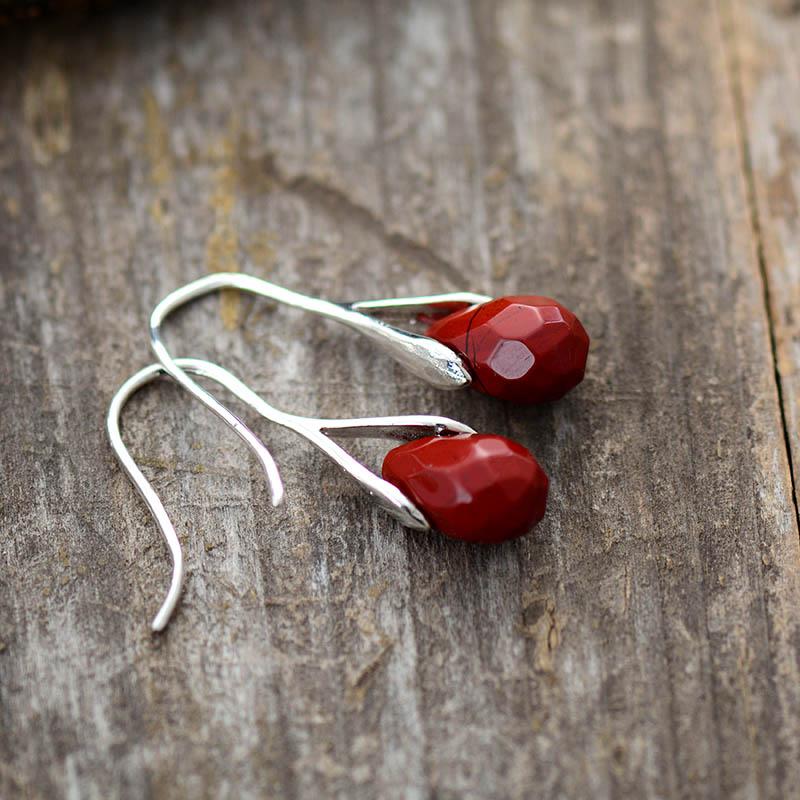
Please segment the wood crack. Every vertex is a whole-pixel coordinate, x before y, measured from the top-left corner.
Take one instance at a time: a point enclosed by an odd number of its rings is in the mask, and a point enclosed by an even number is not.
[[[744,177],[747,205],[755,244],[758,267],[762,288],[762,299],[768,324],[770,348],[782,430],[791,486],[792,500],[797,527],[800,531],[800,511],[790,432],[786,409],[786,400],[779,360],[775,317],[761,221],[759,212],[754,171],[745,110],[745,101],[742,80],[742,67],[736,41],[736,27],[730,0],[723,0],[721,15],[721,39],[725,52],[731,88],[735,123],[737,130],[741,164]]]

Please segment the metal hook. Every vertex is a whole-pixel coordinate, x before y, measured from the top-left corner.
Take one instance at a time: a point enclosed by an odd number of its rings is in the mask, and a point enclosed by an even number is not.
[[[179,540],[163,504],[154,489],[138,467],[123,441],[120,430],[120,415],[127,401],[141,388],[166,373],[161,364],[153,364],[142,369],[126,380],[113,397],[107,415],[107,432],[113,450],[121,465],[147,505],[169,549],[173,564],[173,571],[169,590],[152,624],[153,631],[161,631],[165,627],[176,605],[184,580],[183,558]],[[282,502],[284,493],[282,481],[277,466],[268,450],[248,430],[249,436],[243,436],[241,431],[236,431],[257,455],[267,475],[271,490],[272,506],[277,506]],[[208,362],[190,359],[179,359],[181,368],[226,384],[228,375],[225,371]]]
[[[438,388],[454,389],[469,385],[471,377],[458,354],[437,340],[395,327],[375,318],[403,313],[447,311],[488,301],[490,297],[472,293],[457,293],[413,298],[364,301],[348,304],[339,304],[301,294],[255,277],[237,273],[215,273],[192,282],[172,292],[157,305],[150,318],[150,333],[152,349],[168,374],[222,419],[252,448],[264,465],[268,449],[238,417],[198,384],[177,364],[164,343],[161,332],[162,323],[174,311],[192,300],[216,291],[233,288],[264,297],[338,321],[361,333],[377,343],[386,353],[417,375]]]
[[[331,439],[332,434],[349,437],[365,437],[386,438],[408,441],[424,436],[440,436],[475,432],[471,427],[445,417],[425,415],[413,415],[344,419],[319,419],[290,414],[276,409],[224,368],[204,360],[180,357],[172,362],[182,374],[190,373],[211,379],[228,390],[263,417],[300,434],[324,452],[359,483],[382,507],[407,527],[427,531],[431,528],[423,514],[402,491],[367,468]],[[129,398],[143,386],[160,376],[170,374],[164,365],[154,364],[139,371],[125,382],[112,399],[107,418],[107,431],[113,449],[123,468],[140,493],[154,518],[169,548],[173,563],[173,572],[169,591],[152,623],[153,631],[163,631],[176,605],[184,579],[183,559],[180,543],[167,513],[157,494],[139,469],[122,440],[119,423],[121,411]],[[283,499],[283,486],[277,466],[267,448],[248,429],[249,437],[243,437],[241,429],[234,427],[237,432],[258,455],[267,473],[272,491],[272,505],[277,506]]]

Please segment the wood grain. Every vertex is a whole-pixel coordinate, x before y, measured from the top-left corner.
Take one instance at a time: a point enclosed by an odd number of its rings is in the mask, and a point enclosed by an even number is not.
[[[81,25],[54,21],[2,32],[0,51],[0,577],[0,797],[785,798],[800,795],[800,546],[784,420],[797,447],[791,347],[792,213],[769,213],[769,181],[792,161],[770,162],[779,103],[759,99],[771,81],[797,91],[789,39],[763,73],[747,61],[748,43],[767,35],[780,44],[796,21],[765,1],[550,0],[256,3],[241,0],[203,4],[148,4],[104,14]],[[475,548],[402,530],[374,507],[325,460],[286,433],[258,426],[280,459],[288,503],[275,512],[256,464],[217,421],[166,383],[142,393],[124,415],[125,436],[174,515],[189,564],[184,600],[165,635],[153,637],[146,627],[168,582],[169,564],[157,532],[104,442],[103,417],[111,395],[127,375],[150,360],[144,326],[154,302],[183,282],[217,269],[240,269],[325,297],[348,298],[469,289],[498,295],[530,291],[556,296],[579,313],[594,340],[586,382],[563,402],[542,408],[505,407],[476,394],[438,394],[380,358],[365,343],[327,323],[236,296],[204,300],[176,319],[168,335],[181,353],[218,359],[282,408],[328,416],[431,411],[518,439],[535,452],[553,479],[549,515],[531,537],[496,548]],[[380,445],[358,451],[379,463]]]
[[[796,99],[800,94],[800,8],[795,4],[773,0],[769,2],[736,2],[730,7],[729,22],[732,55],[747,146],[746,169],[751,188],[754,219],[759,235],[760,259],[767,287],[767,301],[772,325],[776,370],[784,411],[784,424],[795,470],[800,462],[800,322],[797,311],[800,298],[800,113]]]

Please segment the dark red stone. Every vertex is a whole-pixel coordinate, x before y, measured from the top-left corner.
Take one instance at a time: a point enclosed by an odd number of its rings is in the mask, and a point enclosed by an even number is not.
[[[573,313],[551,298],[535,296],[513,296],[500,298],[446,316],[430,325],[427,334],[457,351],[472,374],[474,388],[498,398],[523,403],[540,403],[559,399],[583,379],[589,346],[589,338],[581,323]]]
[[[544,516],[548,489],[548,478],[532,454],[520,444],[499,435],[481,434],[462,434],[448,437],[425,437],[397,447],[388,452],[383,463],[382,476],[402,491],[421,509],[433,527],[451,537],[477,543],[499,543],[525,534]]]

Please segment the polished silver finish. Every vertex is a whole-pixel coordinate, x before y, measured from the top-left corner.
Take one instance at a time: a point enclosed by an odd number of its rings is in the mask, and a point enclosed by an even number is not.
[[[408,441],[424,436],[434,435],[439,436],[475,432],[472,428],[456,421],[440,416],[415,415],[346,419],[318,419],[289,414],[273,407],[228,371],[213,363],[197,359],[181,358],[171,361],[182,376],[190,373],[213,380],[228,390],[264,418],[296,432],[318,447],[350,475],[388,512],[409,528],[429,531],[430,525],[415,504],[395,486],[381,478],[359,462],[332,440],[329,436],[386,438]],[[162,375],[170,374],[164,365],[154,364],[142,369],[126,381],[112,399],[107,418],[107,431],[113,449],[123,468],[140,493],[154,518],[168,546],[173,562],[173,573],[168,593],[152,623],[153,631],[163,631],[177,603],[184,578],[183,558],[176,532],[160,499],[135,462],[122,440],[119,421],[121,412],[126,402],[138,389]],[[283,499],[284,491],[278,468],[267,448],[248,429],[249,437],[242,436],[243,422],[233,428],[256,453],[265,469],[271,488],[273,505],[277,506]]]

